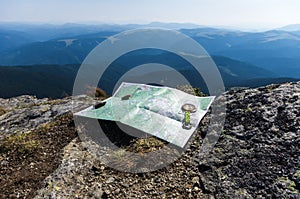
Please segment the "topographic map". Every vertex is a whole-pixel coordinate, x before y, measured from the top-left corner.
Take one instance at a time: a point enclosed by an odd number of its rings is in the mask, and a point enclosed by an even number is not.
[[[178,90],[173,88],[166,87],[152,86],[144,84],[129,83],[123,82],[113,96],[105,100],[105,105],[96,109],[89,108],[79,112],[75,115],[97,119],[106,120],[117,121],[135,128],[139,130],[167,141],[180,147],[184,147],[202,119],[207,112],[209,107],[215,98],[214,96],[204,97],[197,97]],[[183,109],[184,105],[193,108],[190,110]]]

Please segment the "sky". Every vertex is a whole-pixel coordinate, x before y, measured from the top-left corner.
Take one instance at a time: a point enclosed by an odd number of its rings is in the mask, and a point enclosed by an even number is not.
[[[164,22],[193,23],[201,25],[248,28],[252,29],[269,28],[275,28],[287,25],[300,23],[300,0],[0,0],[0,22],[24,22],[47,23],[56,23],[60,24],[65,23],[113,23],[122,24],[135,23],[142,24],[157,21]]]

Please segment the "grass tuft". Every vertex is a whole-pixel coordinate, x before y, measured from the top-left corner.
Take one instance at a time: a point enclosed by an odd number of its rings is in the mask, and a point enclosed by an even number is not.
[[[33,139],[29,131],[26,133],[16,134],[12,135],[5,140],[4,141],[0,146],[0,152],[3,153],[17,152],[21,154],[27,154],[32,152],[39,146],[39,142]]]
[[[165,143],[154,137],[149,137],[145,138],[141,138],[134,141],[133,146],[133,151],[136,152],[141,153],[145,153],[157,150],[158,149],[163,148],[165,145]]]
[[[200,97],[206,97],[207,95],[203,93],[199,87],[195,87],[197,88],[193,88],[194,92],[194,95]]]

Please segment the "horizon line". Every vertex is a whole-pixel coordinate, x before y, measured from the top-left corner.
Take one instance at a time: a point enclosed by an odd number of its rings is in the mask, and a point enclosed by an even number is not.
[[[0,24],[8,24],[39,25],[56,25],[61,26],[70,24],[79,25],[110,25],[121,26],[136,25],[145,26],[157,23],[169,25],[183,25],[196,26],[193,28],[188,28],[186,29],[204,28],[208,28],[225,29],[230,30],[251,31],[261,31],[274,30],[278,30],[287,27],[287,26],[298,25],[300,26],[300,22],[298,23],[293,23],[280,26],[275,26],[271,27],[267,25],[264,27],[258,24],[256,28],[252,27],[246,27],[231,25],[211,25],[213,24],[207,25],[199,24],[191,22],[178,22],[170,21],[166,22],[162,21],[140,22],[114,22],[92,21],[60,21],[62,22],[56,21],[1,21],[0,19]],[[180,28],[181,29],[185,27]]]

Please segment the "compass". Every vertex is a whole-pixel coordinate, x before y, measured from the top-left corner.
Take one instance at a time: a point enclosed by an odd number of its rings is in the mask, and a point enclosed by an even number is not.
[[[188,103],[184,104],[183,104],[181,108],[183,111],[189,111],[191,113],[195,113],[197,110],[195,105]]]

